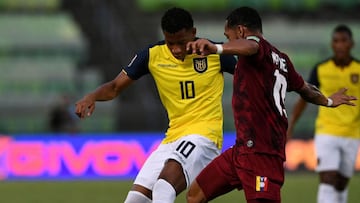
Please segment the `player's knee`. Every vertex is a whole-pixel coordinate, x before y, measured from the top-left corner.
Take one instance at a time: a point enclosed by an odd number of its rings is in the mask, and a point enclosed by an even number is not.
[[[337,172],[335,171],[327,171],[325,172],[320,172],[320,182],[322,183],[331,185],[335,187],[337,182]]]
[[[336,186],[335,184],[335,189],[340,192],[345,190],[346,189],[346,185],[341,185],[337,184]]]
[[[345,190],[348,184],[349,180],[349,178],[339,173],[337,179],[336,183],[335,188],[337,191],[341,191],[340,192]]]
[[[335,186],[335,189],[340,192],[345,190],[347,186],[348,181],[342,180],[340,178],[339,182],[338,180]]]
[[[186,197],[187,203],[203,203],[207,202],[205,198],[200,196],[197,196],[193,194],[187,193]]]

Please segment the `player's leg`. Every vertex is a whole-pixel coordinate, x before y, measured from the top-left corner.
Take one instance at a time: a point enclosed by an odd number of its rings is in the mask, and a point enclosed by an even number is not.
[[[348,190],[347,188],[350,178],[351,177],[347,177],[341,174],[341,171],[338,175],[335,187],[337,191],[338,195],[338,202],[341,203],[346,203],[347,201],[348,194]]]
[[[189,190],[187,194],[187,202],[190,203],[203,203],[207,202],[207,199],[199,184],[197,183],[196,179],[195,179],[190,186]]]
[[[359,147],[360,141],[356,139],[346,138],[342,138],[341,144],[342,148],[341,151],[342,151],[340,159],[340,166],[339,173],[338,173],[335,187],[338,193],[339,203],[346,203],[348,194],[348,189],[347,189],[350,178],[353,176]]]
[[[187,203],[201,203],[210,201],[217,197],[227,193],[231,191],[236,188],[241,189],[241,183],[233,167],[232,154],[233,154],[232,147],[217,157],[205,167],[191,184],[189,189],[187,193]]]
[[[336,177],[338,173],[337,171],[320,171],[319,174],[320,183],[319,183],[317,195],[317,202],[320,203],[333,203],[338,202],[338,196],[337,192],[335,188],[336,181]]]
[[[181,164],[177,161],[172,159],[169,159],[165,164],[163,169],[159,176],[157,183],[158,181],[162,179],[170,183],[173,187],[176,192],[176,195],[180,194],[180,193],[186,189],[187,185],[185,176],[183,172],[183,168]]]
[[[276,155],[258,154],[244,154],[237,156],[236,167],[237,173],[239,176],[243,186],[247,202],[254,203],[281,203],[281,188],[284,182],[284,160],[280,157]]]
[[[151,190],[148,189],[140,185],[133,185],[132,189],[129,191],[125,200],[124,203],[150,203],[152,202],[151,197]]]
[[[155,184],[153,190],[153,195],[152,193],[154,203],[163,202],[174,202],[176,196],[186,189],[190,183],[203,168],[213,159],[218,155],[219,155],[220,151],[213,142],[206,138],[202,136],[198,135],[189,135],[182,138],[171,144],[173,153],[168,157],[168,161],[166,162],[159,176],[158,180]]]
[[[168,145],[161,144],[148,158],[143,165],[136,178],[133,185],[126,198],[125,203],[148,203],[152,202],[152,189],[162,169],[163,165],[166,160],[166,158],[169,156],[165,154],[169,152]]]
[[[318,161],[317,165],[316,170],[319,174],[320,183],[319,183],[317,195],[317,203],[338,203],[339,195],[336,189],[336,185],[340,163],[340,159],[341,155],[340,146],[337,137],[328,135],[315,135],[315,147]]]
[[[186,189],[186,181],[181,164],[175,160],[170,159],[166,162],[162,171],[160,174],[158,179],[155,184],[153,188],[153,203],[165,203],[174,202],[176,196]]]

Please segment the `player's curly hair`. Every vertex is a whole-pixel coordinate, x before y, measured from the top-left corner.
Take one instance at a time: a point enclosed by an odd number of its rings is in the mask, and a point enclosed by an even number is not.
[[[245,7],[240,7],[232,11],[226,19],[227,20],[227,24],[229,27],[233,27],[238,25],[242,25],[253,31],[258,31],[262,32],[262,21],[260,16],[256,10],[252,8],[244,6]]]
[[[338,33],[340,32],[348,34],[348,35],[350,38],[351,40],[353,35],[352,36],[352,32],[351,30],[347,25],[343,24],[340,24],[338,25],[334,28],[333,33]]]
[[[163,16],[161,20],[161,26],[162,30],[171,33],[175,33],[183,29],[188,29],[193,28],[193,19],[191,13],[186,10],[181,8],[175,7],[166,11]]]

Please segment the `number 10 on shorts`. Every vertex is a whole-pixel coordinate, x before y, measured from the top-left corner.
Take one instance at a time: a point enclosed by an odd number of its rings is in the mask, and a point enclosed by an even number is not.
[[[182,141],[178,147],[176,148],[176,152],[177,151],[181,154],[186,158],[187,158],[194,149],[195,148],[195,144],[191,143],[193,142],[187,141]]]

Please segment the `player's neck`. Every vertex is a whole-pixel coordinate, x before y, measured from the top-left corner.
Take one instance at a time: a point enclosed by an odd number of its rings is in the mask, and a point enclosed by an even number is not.
[[[260,38],[263,38],[262,33],[258,32],[246,32],[244,36],[245,39],[250,36],[256,36]]]
[[[333,57],[333,60],[336,65],[337,66],[342,68],[347,66],[352,62],[353,58],[350,56],[342,58]]]

